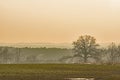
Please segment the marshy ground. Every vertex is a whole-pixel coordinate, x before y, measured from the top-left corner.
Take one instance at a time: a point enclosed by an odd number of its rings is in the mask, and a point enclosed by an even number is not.
[[[120,80],[120,65],[103,65],[87,64],[1,64],[0,67],[0,80],[63,80],[67,78],[95,78],[95,80]]]

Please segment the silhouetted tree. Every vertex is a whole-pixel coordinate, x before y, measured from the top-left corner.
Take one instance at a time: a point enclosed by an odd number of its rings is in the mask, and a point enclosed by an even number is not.
[[[1,47],[0,50],[0,56],[2,59],[2,63],[7,63],[8,58],[7,54],[8,52],[8,48],[6,47]]]
[[[118,48],[118,61],[120,64],[120,43],[117,48]]]
[[[118,45],[117,47],[115,43],[111,43],[108,47],[108,51],[109,59],[109,63],[113,64],[117,62],[117,58],[120,54],[119,53],[119,49],[120,47]]]
[[[96,44],[96,39],[93,37],[89,35],[84,35],[86,36],[80,36],[78,40],[74,42],[73,43],[74,47],[73,50],[74,50],[76,54],[74,55],[79,56],[83,58],[85,63],[86,63],[88,58],[94,56],[92,55],[96,55],[97,47],[98,46],[100,45]]]
[[[20,52],[21,49],[20,48],[16,48],[17,52],[16,53],[16,63],[19,63],[20,61],[20,54],[21,50]]]

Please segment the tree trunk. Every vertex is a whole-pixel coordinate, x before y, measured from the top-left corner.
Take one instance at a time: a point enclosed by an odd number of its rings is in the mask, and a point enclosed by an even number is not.
[[[87,63],[87,55],[84,55],[84,63]]]

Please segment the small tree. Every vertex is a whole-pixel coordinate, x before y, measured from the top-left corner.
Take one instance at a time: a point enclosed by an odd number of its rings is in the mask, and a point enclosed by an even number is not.
[[[73,50],[74,50],[76,54],[74,55],[82,57],[83,58],[85,63],[87,63],[87,59],[90,57],[91,57],[96,54],[98,44],[96,44],[96,39],[93,37],[89,35],[84,35],[86,36],[80,36],[78,40],[74,42],[73,43],[74,47]]]
[[[119,45],[118,47],[114,44],[116,43],[111,43],[108,47],[108,52],[107,52],[109,56],[109,63],[113,64],[116,63],[117,59],[117,58],[119,55],[119,49],[118,51]]]
[[[118,48],[118,63],[120,63],[120,43],[117,48]]]

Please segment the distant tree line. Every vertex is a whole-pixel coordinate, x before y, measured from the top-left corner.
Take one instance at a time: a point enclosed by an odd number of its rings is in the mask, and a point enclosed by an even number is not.
[[[18,64],[23,63],[45,63],[43,62],[48,63],[53,63],[55,62],[58,63],[56,62],[60,63],[60,60],[59,59],[65,55],[73,54],[72,53],[72,49],[70,49],[62,48],[64,49],[60,48],[48,48],[44,47],[38,48],[24,47],[25,48],[11,47],[0,47],[0,63],[4,64],[17,63],[17,64],[20,63]]]
[[[33,48],[27,47],[23,48],[7,47],[0,47],[0,63],[31,63],[41,63],[40,58],[44,57],[39,55],[44,54],[46,54],[44,55],[49,57],[47,58],[55,58],[53,59],[51,59],[52,62],[53,60],[53,64],[55,59],[58,62],[65,63],[67,61],[68,61],[67,63],[82,63],[89,64],[87,63],[104,64],[116,64],[120,63],[120,44],[116,44],[112,42],[112,43],[107,46],[109,47],[102,47],[97,43],[95,38],[89,35],[83,35],[78,38],[78,40],[77,40],[72,43],[73,45],[73,49],[51,48],[45,48],[47,47],[39,48]],[[74,62],[74,59],[78,59],[76,60]],[[71,55],[68,55],[69,54]],[[47,63],[47,60],[46,61]],[[49,61],[50,62],[50,59]]]

